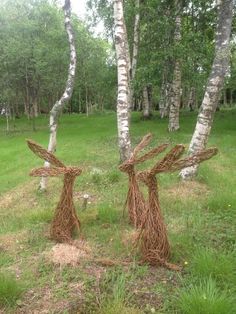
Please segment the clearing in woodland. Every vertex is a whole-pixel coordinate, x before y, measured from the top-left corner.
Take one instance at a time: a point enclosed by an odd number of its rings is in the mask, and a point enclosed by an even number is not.
[[[219,150],[218,155],[201,165],[198,176],[195,181],[181,183],[177,173],[160,175],[160,199],[171,247],[171,261],[183,267],[179,273],[160,267],[154,267],[139,264],[139,254],[132,249],[135,232],[133,227],[129,225],[127,211],[123,218],[123,209],[128,187],[127,176],[118,169],[119,156],[117,146],[115,113],[108,113],[101,115],[64,115],[60,121],[56,156],[66,164],[82,168],[82,173],[76,180],[74,191],[75,206],[82,227],[80,236],[76,235],[76,247],[63,244],[56,244],[49,239],[50,222],[61,192],[62,182],[59,178],[49,178],[47,193],[40,193],[36,190],[40,179],[29,177],[30,170],[43,164],[27,147],[25,139],[29,137],[46,148],[48,137],[48,118],[42,116],[36,120],[36,132],[32,132],[30,122],[23,118],[12,122],[10,134],[5,133],[5,121],[0,119],[0,158],[1,162],[0,181],[0,313],[72,313],[135,314],[148,313],[225,314],[236,313],[236,228],[236,148],[235,144],[236,132],[236,110],[217,111],[214,125],[208,146],[216,146]],[[157,117],[147,121],[141,121],[138,113],[133,113],[131,133],[133,147],[137,144],[143,136],[149,132],[153,133],[152,147],[168,142],[171,146],[181,143],[187,145],[190,141],[196,118],[195,114],[184,112],[181,117],[181,130],[176,133],[168,133],[166,120],[161,120]],[[155,159],[141,166],[140,170],[151,167]],[[83,205],[83,194],[90,195],[85,209]]]

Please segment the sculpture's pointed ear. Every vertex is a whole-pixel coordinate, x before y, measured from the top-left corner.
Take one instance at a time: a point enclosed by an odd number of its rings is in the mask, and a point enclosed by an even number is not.
[[[168,154],[166,154],[164,158],[158,162],[156,164],[150,171],[151,174],[154,175],[161,172],[165,172],[169,170],[171,166],[176,160],[180,158],[180,157],[183,153],[185,149],[184,145],[180,144],[178,145],[177,145],[173,148],[171,150]]]
[[[136,159],[135,160],[135,164],[143,162],[149,159],[151,159],[162,152],[167,148],[168,144],[163,144],[161,145],[157,147],[156,147],[148,152],[142,156]]]
[[[133,156],[134,158],[138,156],[136,155],[147,146],[150,142],[152,138],[152,134],[150,133],[149,133],[145,135],[142,139],[140,143],[134,148],[133,152]]]
[[[26,140],[27,144],[31,151],[32,151],[40,158],[46,161],[47,161],[53,165],[57,167],[65,167],[65,165],[51,153],[38,144],[31,140]]]
[[[36,168],[31,170],[30,175],[30,176],[43,177],[56,177],[54,176],[64,175],[66,172],[66,168],[52,167],[39,167],[41,168]]]
[[[187,157],[183,159],[178,160],[172,164],[169,170],[169,171],[173,171],[180,170],[184,168],[193,166],[211,158],[218,153],[218,149],[216,148],[210,148],[205,150],[204,150],[191,156]]]

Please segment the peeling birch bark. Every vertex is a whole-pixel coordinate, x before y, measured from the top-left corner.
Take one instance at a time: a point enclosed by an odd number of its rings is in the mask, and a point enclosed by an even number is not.
[[[127,37],[125,24],[123,10],[123,0],[114,0],[113,3],[114,14],[115,34],[115,43],[117,63],[118,86],[117,103],[117,116],[118,138],[118,143],[120,155],[120,159],[122,162],[130,158],[131,154],[131,144],[129,130],[129,99],[130,95],[129,90],[129,62],[127,54]]]
[[[196,126],[190,143],[189,154],[192,155],[200,151],[206,147],[213,122],[214,115],[221,95],[221,91],[224,83],[224,79],[228,69],[230,54],[230,38],[233,14],[233,6],[234,0],[221,0],[218,9],[218,19],[215,44],[215,56],[202,103],[198,116]],[[198,166],[193,166],[183,169],[180,174],[180,175],[184,180],[193,178],[197,172]]]
[[[59,100],[55,103],[50,112],[50,116],[49,123],[50,134],[48,148],[48,152],[54,152],[56,149],[56,141],[57,131],[58,119],[65,105],[70,99],[72,95],[73,91],[75,77],[76,63],[76,52],[75,45],[74,36],[71,24],[71,7],[70,0],[65,0],[65,3],[63,7],[64,13],[65,28],[67,33],[68,40],[70,49],[70,62],[68,72],[68,76],[64,93]],[[42,177],[39,186],[39,190],[43,191],[46,190],[47,185],[47,181],[45,177]],[[46,162],[44,164],[45,167],[50,167],[50,163]]]

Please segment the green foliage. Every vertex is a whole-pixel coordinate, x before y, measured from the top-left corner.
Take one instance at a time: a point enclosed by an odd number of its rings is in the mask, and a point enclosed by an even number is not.
[[[46,0],[19,0],[15,1],[9,0],[0,3],[0,17],[1,33],[0,42],[1,46],[0,65],[1,76],[0,81],[1,92],[0,97],[0,109],[4,106],[9,107],[13,115],[20,116],[25,110],[32,118],[35,114],[33,105],[37,106],[43,112],[49,112],[50,108],[61,95],[65,87],[69,62],[69,47],[64,25],[63,10],[53,2]],[[77,56],[77,67],[75,89],[71,102],[65,111],[76,112],[85,112],[87,107],[91,110],[100,110],[109,106],[114,100],[115,72],[114,66],[108,62],[111,48],[107,42],[98,38],[94,38],[85,25],[77,16],[73,16],[72,22],[75,35]]]
[[[181,291],[180,292],[179,298],[177,302],[178,310],[179,308],[179,313],[184,314],[233,314],[235,311],[233,300],[225,295],[219,288],[218,289],[214,280],[210,278],[203,280],[197,285],[194,285],[186,288]]]

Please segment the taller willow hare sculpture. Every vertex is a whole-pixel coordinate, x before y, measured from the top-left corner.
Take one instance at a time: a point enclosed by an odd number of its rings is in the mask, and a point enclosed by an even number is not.
[[[142,217],[143,221],[137,238],[137,242],[140,246],[142,259],[152,265],[162,265],[172,269],[177,269],[175,265],[168,263],[168,259],[170,255],[170,247],[167,235],[167,232],[161,211],[159,200],[157,179],[156,175],[160,173],[176,171],[202,162],[217,154],[218,150],[215,148],[206,149],[192,156],[181,159],[179,159],[186,148],[182,145],[176,145],[165,157],[155,164],[150,170],[137,173],[137,179],[142,181],[148,187],[148,199],[146,203],[146,212]]]
[[[31,170],[30,174],[31,176],[48,177],[52,177],[57,176],[64,175],[64,181],[63,188],[61,193],[60,200],[56,208],[50,231],[51,238],[58,242],[71,242],[74,229],[80,229],[80,222],[77,216],[75,207],[73,201],[73,187],[75,180],[75,178],[81,174],[82,170],[78,167],[66,166],[57,158],[53,154],[49,152],[38,144],[31,140],[27,140],[28,147],[39,157],[44,160],[49,162],[53,167],[42,167]]]
[[[125,204],[128,208],[129,218],[130,222],[137,228],[140,227],[142,219],[142,215],[145,211],[145,201],[142,192],[140,191],[136,175],[135,165],[139,164],[147,160],[152,158],[163,151],[169,144],[164,144],[151,150],[145,154],[140,157],[138,157],[139,152],[145,148],[150,142],[152,138],[152,134],[150,133],[143,137],[143,138],[139,144],[134,148],[131,158],[122,163],[119,167],[120,171],[127,173],[129,179],[127,196]]]

